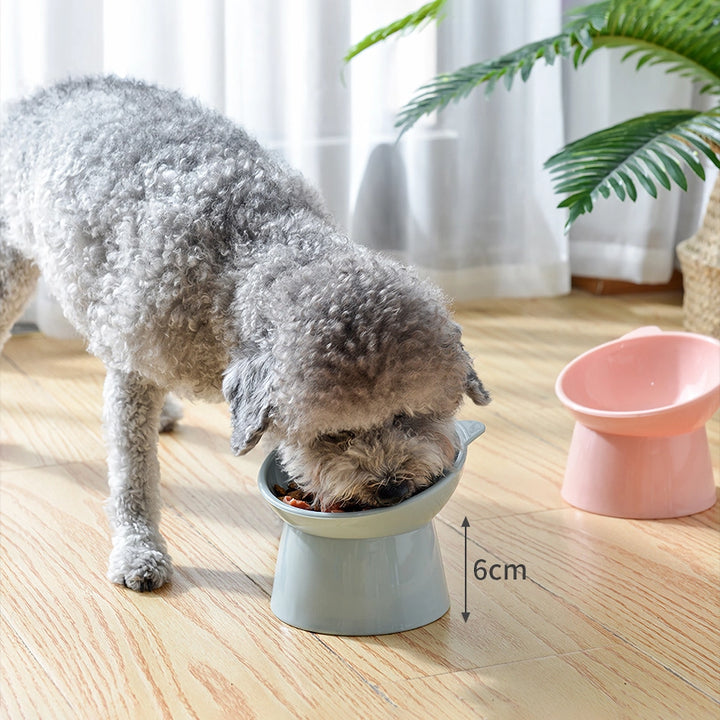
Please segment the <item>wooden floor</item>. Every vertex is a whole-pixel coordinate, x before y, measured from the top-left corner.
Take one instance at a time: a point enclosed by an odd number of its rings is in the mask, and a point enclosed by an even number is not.
[[[11,338],[2,357],[1,551],[2,555],[1,718],[135,719],[140,718],[372,718],[689,719],[720,718],[718,603],[719,509],[669,521],[629,521],[586,514],[564,504],[559,492],[573,422],[554,396],[553,383],[560,369],[579,353],[646,323],[674,330],[682,325],[679,295],[595,297],[577,292],[566,299],[488,302],[458,314],[478,370],[496,400],[486,409],[465,406],[461,416],[485,421],[488,432],[470,448],[467,469],[455,494],[436,520],[452,602],[450,613],[425,628],[391,636],[350,638],[317,635],[285,626],[270,612],[270,595],[281,523],[262,501],[254,483],[263,452],[235,459],[230,452],[228,412],[221,405],[186,405],[186,419],[175,433],[161,438],[165,533],[177,568],[171,585],[153,594],[137,594],[106,582],[105,565],[110,546],[103,502],[106,495],[104,453],[99,420],[103,367],[75,342],[47,340],[37,335]],[[469,561],[526,566],[526,578],[468,579],[469,620],[463,622],[463,520],[469,518]],[[716,416],[708,427],[717,471],[720,419]]]

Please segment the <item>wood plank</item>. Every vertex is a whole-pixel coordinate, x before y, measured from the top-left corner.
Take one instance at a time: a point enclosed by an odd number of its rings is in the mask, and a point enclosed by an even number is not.
[[[0,652],[0,717],[15,720],[35,720],[39,718],[46,720],[72,717],[73,707],[54,684],[42,666],[9,625],[4,615],[0,613],[0,636],[2,640],[2,652]]]
[[[498,401],[496,406],[480,410],[466,408],[462,414],[463,418],[480,420],[487,425],[486,432],[469,447],[466,467],[457,489],[443,513],[452,512],[454,516],[492,517],[565,507],[559,493],[567,455],[567,441],[573,432],[571,419],[558,411],[539,408],[533,411],[533,422],[529,426],[519,423],[509,407]]]
[[[169,536],[177,539],[178,578],[167,588],[152,594],[138,594],[106,583],[102,570],[109,547],[98,497],[103,493],[103,478],[83,464],[76,464],[50,470],[42,468],[4,474],[2,540],[7,559],[5,572],[26,590],[22,595],[2,590],[2,613],[16,635],[46,669],[51,681],[73,707],[72,717],[283,717],[296,712],[302,717],[331,717],[356,711],[367,717],[387,716],[394,706],[358,675],[348,670],[313,634],[289,630],[267,612],[269,597],[177,514],[168,511],[164,525]],[[215,583],[196,583],[199,574],[191,568],[201,568],[206,577],[218,572],[225,594],[219,594]],[[332,706],[322,707],[330,688],[343,687],[332,699]]]
[[[720,609],[717,543],[720,513],[717,507],[690,518],[667,521],[635,521],[599,516],[573,509],[520,515],[510,518],[483,520],[480,544],[507,562],[525,562],[541,584],[559,597],[565,598],[582,613],[657,660],[709,696],[720,702],[720,630],[717,625]]]
[[[483,717],[505,720],[536,720],[541,717],[556,720],[575,720],[586,717],[596,720],[652,720],[676,718],[692,718],[696,720],[715,720],[720,712],[720,707],[706,696],[634,648],[627,646],[609,647],[453,673],[415,679],[381,687],[395,702],[401,702],[411,718],[447,717],[459,720]]]
[[[679,270],[674,270],[670,279],[666,283],[644,284],[613,279],[578,276],[572,276],[572,287],[586,291],[596,295],[621,295],[641,293],[652,293],[672,291],[681,294],[683,287],[683,276]]]
[[[104,577],[110,536],[102,505],[107,493],[99,413],[104,366],[84,353],[80,342],[49,341],[36,334],[10,340],[2,356],[0,388],[0,551],[2,555],[0,666],[4,682],[0,712],[10,717],[336,717],[567,717],[716,717],[720,712],[718,696],[717,561],[718,509],[678,521],[640,522],[600,518],[569,508],[558,495],[573,423],[554,395],[554,379],[565,364],[579,353],[646,323],[680,329],[683,315],[676,295],[603,298],[574,292],[569,298],[484,302],[459,312],[467,346],[496,400],[486,409],[466,404],[460,415],[487,423],[487,433],[470,448],[465,476],[436,521],[453,605],[449,614],[423,629],[377,638],[333,638],[291,629],[274,618],[268,606],[281,524],[256,491],[257,471],[267,449],[259,448],[238,459],[229,450],[230,419],[225,404],[185,403],[185,417],[177,431],[160,439],[164,531],[177,567],[173,583],[155,594],[138,595],[107,583]],[[527,580],[471,580],[468,589],[470,620],[461,619],[464,590],[462,518],[470,517],[470,562],[526,564]],[[707,428],[715,459],[720,447],[720,414]]]
[[[82,379],[83,370],[73,369],[77,379],[72,382],[73,390],[62,394],[59,399],[47,390],[46,384],[56,384],[53,375],[44,382],[20,369],[14,362],[4,355],[0,359],[0,396],[2,400],[2,410],[0,414],[0,471],[23,467],[32,467],[82,461],[105,454],[100,427],[100,397],[96,401],[86,399],[95,394]],[[83,361],[74,368],[87,367],[86,357],[74,355],[76,360]],[[11,340],[7,345],[26,344],[26,337]],[[57,365],[59,373],[63,365],[60,361]]]

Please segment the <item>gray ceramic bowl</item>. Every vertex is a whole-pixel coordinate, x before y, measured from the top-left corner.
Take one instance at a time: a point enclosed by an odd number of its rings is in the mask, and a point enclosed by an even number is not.
[[[287,486],[288,478],[278,463],[275,452],[270,454],[261,467],[258,482],[262,495],[284,522],[277,560],[271,603],[274,614],[288,624],[310,631],[339,635],[373,635],[397,632],[425,625],[441,617],[449,608],[449,597],[433,519],[448,501],[458,484],[466,457],[467,446],[486,430],[482,422],[458,421],[455,428],[462,445],[453,468],[434,485],[411,498],[391,507],[348,513],[324,513],[292,507],[276,497],[271,489],[276,485]]]

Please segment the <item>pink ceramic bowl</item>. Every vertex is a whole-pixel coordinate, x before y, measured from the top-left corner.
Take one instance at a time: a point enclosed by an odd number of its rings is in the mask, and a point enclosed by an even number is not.
[[[708,336],[682,332],[662,332],[658,327],[640,328],[618,339],[597,347],[581,355],[566,366],[557,379],[556,392],[561,401],[578,421],[590,428],[603,432],[644,437],[673,435],[690,432],[704,426],[720,405],[720,342]]]
[[[625,518],[660,518],[677,517],[704,511],[716,502],[716,491],[705,425],[720,405],[720,342],[710,337],[682,332],[663,332],[657,327],[645,327],[589,351],[572,361],[560,374],[556,383],[556,394],[576,420],[562,488],[562,497],[572,505],[591,512]]]

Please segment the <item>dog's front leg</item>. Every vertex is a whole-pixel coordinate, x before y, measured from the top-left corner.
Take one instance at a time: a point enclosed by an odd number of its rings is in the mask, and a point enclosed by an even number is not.
[[[163,391],[137,374],[108,369],[104,389],[104,427],[108,452],[108,464],[110,495],[108,509],[113,529],[113,547],[110,557],[108,576],[111,581],[138,591],[154,590],[164,584],[171,574],[171,562],[158,526],[160,516],[159,469],[157,450],[159,419],[164,396]]]

